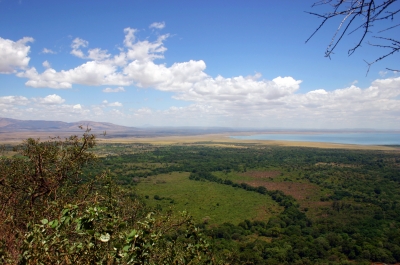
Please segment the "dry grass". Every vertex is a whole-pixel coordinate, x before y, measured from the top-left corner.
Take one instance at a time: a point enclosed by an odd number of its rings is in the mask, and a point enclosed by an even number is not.
[[[284,192],[285,194],[293,196],[297,201],[301,202],[307,200],[315,194],[315,191],[321,189],[317,185],[306,183],[284,182],[270,182],[259,180],[253,180],[246,183],[254,187],[263,186],[269,190],[280,190]]]
[[[326,208],[330,208],[332,203],[331,201],[319,201],[319,195],[320,189],[317,185],[306,183],[284,182],[269,182],[262,180],[254,180],[246,182],[248,184],[256,187],[259,186],[263,186],[270,190],[278,190],[283,191],[286,195],[290,195],[294,197],[299,204],[301,209],[307,209],[307,215],[309,218],[313,218],[317,216],[322,217],[321,214],[324,213]],[[259,214],[262,215],[262,209],[260,209]]]

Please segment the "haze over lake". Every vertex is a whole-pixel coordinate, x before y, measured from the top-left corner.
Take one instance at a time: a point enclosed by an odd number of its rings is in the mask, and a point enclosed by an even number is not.
[[[271,140],[290,141],[313,142],[337,143],[342,144],[374,145],[400,145],[400,133],[394,133],[306,133],[286,133],[278,134],[280,133],[266,134],[259,134],[244,136],[232,136],[230,137],[236,139],[249,140]]]

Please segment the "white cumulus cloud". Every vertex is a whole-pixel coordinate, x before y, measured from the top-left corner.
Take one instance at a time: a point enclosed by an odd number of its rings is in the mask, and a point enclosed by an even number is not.
[[[8,39],[4,39],[0,37],[0,73],[6,74],[13,73],[18,69],[23,69],[27,67],[30,60],[28,56],[31,47],[26,44],[29,42],[34,42],[33,38],[25,37],[15,42]]]
[[[125,28],[123,45],[115,55],[99,48],[82,51],[90,43],[80,38],[75,38],[71,46],[76,56],[86,59],[87,61],[72,68],[58,71],[52,68],[48,62],[43,64],[46,68],[43,72],[39,72],[33,67],[28,68],[29,52],[28,39],[15,42],[1,39],[2,43],[12,47],[20,45],[21,51],[20,64],[0,61],[0,69],[4,72],[12,72],[18,69],[17,76],[28,79],[25,85],[33,87],[47,87],[57,89],[71,88],[75,84],[91,86],[111,86],[101,90],[105,93],[124,92],[124,86],[134,85],[143,88],[150,88],[171,93],[176,100],[186,101],[188,105],[184,107],[172,107],[162,111],[145,108],[131,111],[123,116],[124,108],[111,111],[108,107],[122,107],[123,103],[106,101],[88,109],[81,105],[45,104],[46,110],[54,111],[57,106],[66,114],[72,109],[81,115],[100,117],[120,117],[136,119],[144,123],[162,124],[191,125],[219,124],[223,126],[268,126],[277,127],[287,125],[294,127],[342,127],[369,126],[375,124],[387,128],[400,128],[400,77],[395,77],[375,80],[367,87],[358,87],[356,82],[352,82],[348,87],[331,90],[318,89],[304,93],[300,90],[301,80],[291,76],[279,76],[270,80],[262,78],[260,72],[250,76],[242,75],[230,77],[220,76],[211,76],[206,73],[206,63],[202,60],[193,60],[168,64],[161,62],[167,49],[164,44],[168,34],[142,40],[137,37],[137,29]],[[8,59],[2,54],[12,54],[0,50],[0,57]],[[3,108],[2,111],[11,111],[11,108]],[[16,99],[3,99],[3,101]]]
[[[65,102],[65,99],[61,98],[59,95],[53,94],[51,95],[49,95],[43,98],[35,98],[34,101],[40,104],[49,105],[56,105],[61,104]]]

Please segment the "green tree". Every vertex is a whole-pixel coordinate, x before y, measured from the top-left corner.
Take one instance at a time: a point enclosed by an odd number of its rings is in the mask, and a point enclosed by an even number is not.
[[[10,158],[0,157],[0,263],[5,264],[192,264],[217,263],[210,252],[208,244],[204,240],[186,212],[178,216],[169,212],[162,214],[146,210],[142,203],[136,200],[131,190],[122,188],[116,184],[110,174],[103,172],[95,176],[89,176],[83,181],[82,170],[85,166],[96,162],[96,156],[88,150],[96,145],[96,137],[87,129],[82,137],[72,136],[64,140],[55,138],[42,142],[38,139],[28,139],[16,148],[17,155]]]

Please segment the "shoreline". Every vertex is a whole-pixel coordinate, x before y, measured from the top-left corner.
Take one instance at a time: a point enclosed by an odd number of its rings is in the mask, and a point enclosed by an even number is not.
[[[103,138],[100,133],[92,132],[99,135],[97,139],[99,144],[106,143],[143,143],[163,145],[176,144],[181,144],[185,145],[194,144],[200,144],[218,146],[235,147],[239,147],[238,144],[247,144],[266,145],[281,146],[304,147],[316,148],[335,149],[369,150],[392,151],[400,151],[400,147],[393,146],[377,145],[342,144],[336,143],[299,141],[279,140],[265,140],[239,139],[229,138],[232,136],[261,134],[258,132],[244,132],[222,133],[195,135],[156,136],[150,137],[145,137],[129,136],[119,137],[117,136],[109,138]],[[18,144],[28,138],[39,138],[44,141],[48,140],[52,137],[58,136],[63,139],[72,135],[81,135],[81,132],[73,131],[69,132],[28,132],[6,133],[0,133],[0,144]],[[304,134],[304,132],[283,132],[282,130],[281,134]],[[106,135],[110,136],[114,132],[110,132]]]
[[[295,141],[271,140],[248,140],[229,138],[233,134],[228,134],[215,134],[191,136],[168,136],[162,137],[140,138],[132,137],[105,139],[100,139],[98,143],[143,143],[164,145],[175,144],[200,144],[217,146],[238,147],[236,144],[248,144],[281,146],[296,147],[308,147],[312,148],[335,149],[367,150],[394,151],[400,152],[400,147],[377,145],[340,144],[336,143],[317,142]]]

